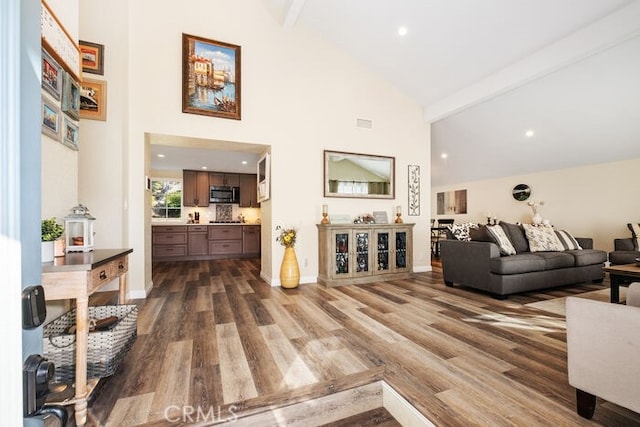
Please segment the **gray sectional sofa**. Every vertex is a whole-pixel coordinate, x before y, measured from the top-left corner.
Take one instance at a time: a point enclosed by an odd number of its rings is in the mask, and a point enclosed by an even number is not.
[[[603,266],[607,258],[607,252],[593,249],[593,240],[589,238],[575,238],[582,249],[575,249],[559,251],[529,252],[525,235],[520,226],[509,224],[505,228],[510,231],[509,236],[517,252],[513,255],[501,255],[499,245],[490,241],[466,241],[451,239],[440,241],[441,258],[444,282],[448,287],[457,284],[485,291],[502,300],[511,294],[547,288],[589,282],[602,282],[604,278]]]

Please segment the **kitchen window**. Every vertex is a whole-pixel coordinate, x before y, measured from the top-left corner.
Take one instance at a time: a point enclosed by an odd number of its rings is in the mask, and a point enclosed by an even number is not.
[[[151,182],[152,202],[152,218],[158,218],[173,219],[181,217],[182,201],[182,181],[177,179],[153,178]]]

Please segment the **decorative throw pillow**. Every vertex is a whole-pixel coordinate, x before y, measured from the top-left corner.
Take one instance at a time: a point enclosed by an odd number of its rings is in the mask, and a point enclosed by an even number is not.
[[[496,243],[497,245],[497,242],[493,236],[488,232],[486,225],[482,225],[477,228],[470,228],[469,233],[470,237],[472,241],[476,241]]]
[[[500,220],[500,225],[505,231],[507,235],[511,241],[517,253],[528,252],[529,250],[529,245],[525,234],[523,229],[521,225],[517,224],[513,224],[501,221]]]
[[[554,232],[562,244],[565,250],[581,250],[582,248],[574,237],[570,233],[565,230],[562,230]]]
[[[463,241],[467,241],[471,240],[470,235],[470,229],[479,227],[474,223],[462,223],[458,224],[453,224],[447,225],[447,227],[455,239]]]
[[[487,232],[495,239],[496,243],[499,247],[502,255],[515,255],[516,251],[504,230],[500,225],[494,225],[492,226],[486,226]]]
[[[529,243],[530,252],[553,251],[563,251],[564,247],[558,238],[551,226],[543,225],[539,225],[523,224],[524,230]]]
[[[640,224],[634,223],[628,223],[627,225],[630,230],[632,234],[634,249],[636,251],[640,250]]]

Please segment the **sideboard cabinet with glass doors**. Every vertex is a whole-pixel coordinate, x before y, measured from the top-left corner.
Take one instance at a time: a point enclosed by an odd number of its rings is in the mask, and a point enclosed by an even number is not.
[[[335,286],[368,283],[378,281],[404,279],[412,276],[412,246],[412,232],[414,224],[397,224],[318,224],[319,260],[319,270],[318,283],[328,286]]]

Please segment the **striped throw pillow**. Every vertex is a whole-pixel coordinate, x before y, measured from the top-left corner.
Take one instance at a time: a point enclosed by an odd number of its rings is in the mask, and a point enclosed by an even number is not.
[[[636,251],[640,250],[640,224],[636,223],[628,223],[627,225],[630,230],[632,234],[634,249]]]
[[[582,248],[574,237],[570,233],[565,230],[559,230],[554,232],[562,244],[565,250],[581,250]]]
[[[487,232],[493,237],[500,249],[500,253],[503,255],[515,255],[516,251],[513,245],[503,229],[500,225],[495,225],[491,226],[486,226]]]

